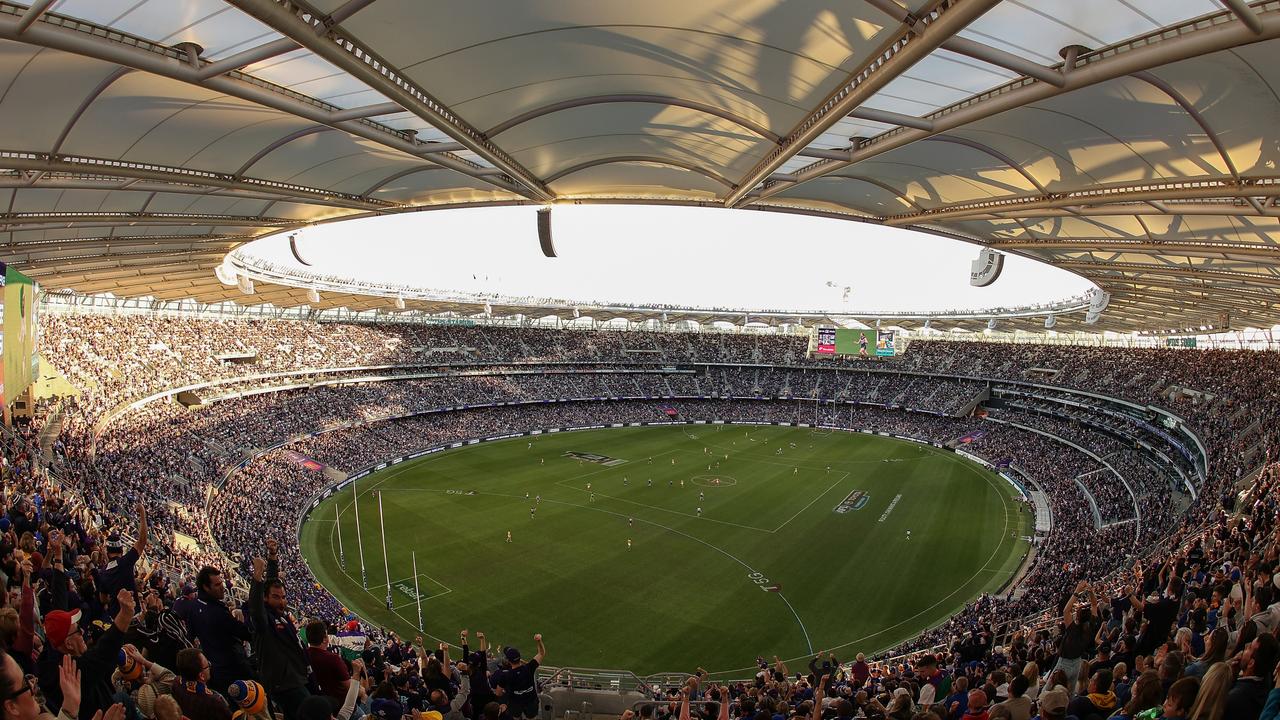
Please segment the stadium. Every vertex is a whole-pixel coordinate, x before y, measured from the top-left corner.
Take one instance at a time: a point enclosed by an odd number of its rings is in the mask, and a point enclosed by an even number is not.
[[[590,720],[710,720],[1280,718],[1280,360],[1273,335],[1280,326],[1280,1],[1262,0],[900,0],[611,3],[367,0],[0,0],[0,255],[3,307],[0,497],[0,700],[6,720],[352,720]]]

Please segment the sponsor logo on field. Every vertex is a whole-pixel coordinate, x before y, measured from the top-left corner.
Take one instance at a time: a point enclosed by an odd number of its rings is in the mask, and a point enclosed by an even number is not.
[[[412,587],[402,582],[394,584],[395,589],[412,599],[417,600],[420,598],[419,594],[414,592]],[[421,596],[423,600],[427,596]]]
[[[573,451],[567,451],[562,455],[569,458],[600,464],[607,466],[613,466],[623,464],[627,461],[619,459],[592,453],[579,452]]]
[[[869,494],[861,490],[855,490],[843,499],[834,509],[835,513],[842,514],[861,509],[869,502]]]

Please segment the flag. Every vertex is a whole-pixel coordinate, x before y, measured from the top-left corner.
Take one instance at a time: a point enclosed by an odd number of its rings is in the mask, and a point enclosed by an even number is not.
[[[679,414],[677,409],[668,405],[664,405],[659,408],[669,417],[675,417]]]
[[[331,646],[337,648],[342,658],[349,661],[360,658],[364,649],[366,637],[364,632],[358,629],[353,631],[343,631],[336,634],[331,640]]]

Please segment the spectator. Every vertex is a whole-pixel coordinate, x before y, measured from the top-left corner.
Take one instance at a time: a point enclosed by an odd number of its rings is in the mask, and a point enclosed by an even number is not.
[[[1277,661],[1280,657],[1280,645],[1272,634],[1259,634],[1247,647],[1238,660],[1239,674],[1226,697],[1226,716],[1230,718],[1250,718],[1259,716],[1266,701],[1269,689],[1268,683],[1277,666]]]
[[[496,687],[496,691],[500,699],[504,700],[512,717],[518,720],[522,717],[532,719],[539,716],[538,695],[535,685],[535,672],[546,656],[541,634],[535,634],[533,638],[537,646],[537,652],[533,659],[527,662],[523,660],[518,649],[511,647],[506,647],[505,656],[511,666],[499,675]]]
[[[191,720],[231,720],[231,712],[223,696],[213,691],[209,686],[212,676],[212,666],[200,649],[189,648],[178,651],[175,670],[178,677],[173,682],[172,695],[180,707],[184,718]],[[161,714],[157,698],[157,715]]]
[[[318,619],[308,622],[305,630],[307,645],[307,660],[314,674],[315,681],[320,694],[328,696],[337,707],[345,697],[350,681],[350,675],[343,660],[327,649],[328,634],[325,622]]]
[[[256,675],[250,668],[244,653],[243,643],[251,640],[250,632],[244,622],[234,616],[224,602],[226,587],[221,571],[211,566],[204,566],[197,576],[197,603],[193,613],[187,620],[192,635],[200,641],[203,659],[207,659],[211,667],[208,681],[215,687],[227,687],[236,680],[255,679]]]
[[[1029,685],[1027,678],[1022,675],[1017,675],[1009,682],[1008,691],[1008,699],[998,704],[1007,710],[1012,720],[1030,720],[1032,713],[1032,701],[1025,696]]]
[[[1232,685],[1232,672],[1230,666],[1224,662],[1219,662],[1210,667],[1203,677],[1196,699],[1189,716],[1190,720],[1222,720],[1225,716],[1227,701],[1227,697]]]
[[[1167,720],[1186,720],[1189,716],[1190,710],[1194,706],[1200,683],[1199,679],[1187,677],[1176,681],[1170,688],[1163,704],[1163,717]]]
[[[255,557],[252,562],[252,578],[247,606],[253,625],[254,650],[261,664],[263,684],[271,700],[282,710],[286,720],[297,720],[298,707],[309,697],[307,683],[310,670],[306,652],[300,644],[299,633],[287,608],[285,587],[279,578],[278,544],[274,539],[267,539],[267,558]]]

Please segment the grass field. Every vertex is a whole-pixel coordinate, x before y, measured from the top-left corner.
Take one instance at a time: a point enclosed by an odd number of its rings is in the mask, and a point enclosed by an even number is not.
[[[716,673],[743,673],[758,654],[799,660],[818,650],[835,649],[839,658],[886,648],[942,621],[975,596],[1004,584],[1024,556],[1031,519],[1006,481],[954,454],[885,437],[769,426],[706,425],[626,428],[551,434],[470,446],[394,466],[358,481],[360,524],[369,589],[362,589],[351,487],[320,505],[302,527],[302,550],[318,579],[359,615],[412,637],[418,624],[411,553],[415,551],[425,634],[455,643],[460,628],[485,631],[492,642],[531,651],[533,632],[545,634],[549,665],[629,669],[639,673],[688,670],[700,665]],[[384,606],[387,584],[378,523],[378,494],[382,497],[394,614]],[[606,460],[584,460],[565,453],[591,453]],[[339,528],[346,568],[338,561]],[[848,497],[850,510],[835,512]]]

